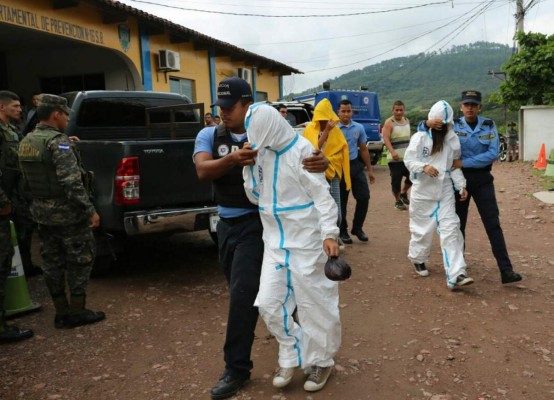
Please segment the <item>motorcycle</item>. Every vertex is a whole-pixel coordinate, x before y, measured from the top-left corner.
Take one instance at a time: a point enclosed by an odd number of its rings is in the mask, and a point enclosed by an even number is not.
[[[502,135],[500,135],[499,140],[499,148],[498,159],[501,163],[502,162],[506,161],[508,157],[508,145],[506,137]]]

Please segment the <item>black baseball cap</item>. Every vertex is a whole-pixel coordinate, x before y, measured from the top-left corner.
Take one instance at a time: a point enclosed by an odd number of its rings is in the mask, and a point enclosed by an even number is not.
[[[462,92],[461,97],[461,103],[463,104],[472,103],[480,105],[482,100],[481,92],[473,90],[467,90]]]
[[[211,107],[217,106],[225,108],[230,108],[238,101],[242,99],[253,101],[252,89],[251,88],[247,81],[237,77],[231,77],[223,80],[219,83],[217,91],[217,99],[215,103],[210,106]]]

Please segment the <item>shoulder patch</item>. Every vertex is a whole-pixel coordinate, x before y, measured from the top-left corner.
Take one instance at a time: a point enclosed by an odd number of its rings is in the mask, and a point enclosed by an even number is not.
[[[66,152],[70,150],[70,145],[66,143],[59,143],[58,145],[58,149],[62,152]]]
[[[461,121],[460,118],[454,118],[453,121],[455,123],[459,123]]]
[[[494,125],[494,121],[490,119],[485,119],[482,124],[484,126],[488,126],[492,127]]]

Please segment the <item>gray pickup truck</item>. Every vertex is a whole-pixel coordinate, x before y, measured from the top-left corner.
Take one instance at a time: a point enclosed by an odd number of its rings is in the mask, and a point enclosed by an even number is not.
[[[66,134],[79,137],[78,148],[85,168],[94,173],[94,203],[101,220],[101,226],[97,233],[98,257],[93,271],[97,274],[108,271],[127,237],[142,234],[160,234],[209,230],[213,238],[217,216],[211,183],[198,180],[192,157],[196,135],[203,126],[203,104],[192,104],[187,97],[170,93],[115,91],[84,91],[62,94],[67,98],[72,110]]]

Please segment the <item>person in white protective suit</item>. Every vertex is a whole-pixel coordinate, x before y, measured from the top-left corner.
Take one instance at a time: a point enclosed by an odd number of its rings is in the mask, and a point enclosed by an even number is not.
[[[453,110],[447,102],[441,100],[433,105],[429,112],[429,119],[441,118],[444,122],[441,129],[428,129],[414,133],[405,154],[404,162],[409,171],[412,182],[409,225],[411,234],[408,256],[419,276],[428,276],[426,265],[429,259],[435,228],[439,234],[448,289],[452,289],[473,283],[473,279],[466,275],[466,264],[464,258],[464,239],[460,229],[460,222],[455,210],[455,190],[460,193],[460,201],[467,200],[466,181],[460,168],[452,170],[453,160],[461,158],[461,149],[459,140],[453,129]]]
[[[263,228],[264,253],[259,292],[255,303],[270,332],[275,336],[279,344],[279,369],[273,380],[273,386],[280,388],[289,384],[297,367],[301,367],[309,375],[303,387],[307,391],[317,391],[324,387],[329,377],[334,362],[333,358],[341,344],[341,327],[338,303],[338,283],[325,278],[324,266],[328,256],[339,256],[337,217],[338,208],[330,193],[324,173],[309,173],[302,167],[301,160],[312,155],[314,148],[309,141],[296,133],[284,118],[271,105],[253,104],[244,119],[251,148],[259,149],[255,165],[244,168],[245,189],[250,200],[259,207]],[[291,317],[296,307],[299,324]]]

